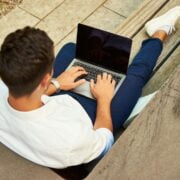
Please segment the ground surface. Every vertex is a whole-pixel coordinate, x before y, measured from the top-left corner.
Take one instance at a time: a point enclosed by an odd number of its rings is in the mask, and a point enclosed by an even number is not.
[[[60,48],[67,42],[71,41],[75,41],[76,33],[76,28],[78,23],[82,23],[93,26],[110,31],[112,31],[122,23],[133,11],[137,9],[144,0],[126,0],[128,1],[120,0],[82,0],[46,0],[36,0],[32,1],[28,0],[23,0],[17,7],[12,10],[5,16],[0,19],[0,27],[1,31],[0,36],[0,45],[3,41],[3,40],[7,34],[17,29],[28,25],[40,28],[46,31],[53,40],[55,47],[56,54]],[[10,2],[20,2],[20,0],[0,0],[1,6]]]

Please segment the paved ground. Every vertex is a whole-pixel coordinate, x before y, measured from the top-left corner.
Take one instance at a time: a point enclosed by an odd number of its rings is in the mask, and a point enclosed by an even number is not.
[[[76,27],[78,23],[82,23],[103,29],[110,31],[112,31],[139,6],[143,1],[143,0],[86,0],[36,0],[32,1],[28,0],[23,0],[22,3],[5,16],[0,19],[0,27],[1,31],[0,36],[0,45],[3,41],[3,40],[7,34],[17,29],[28,25],[37,27],[45,30],[54,41],[55,47],[56,54],[60,48],[67,42],[71,41],[75,41],[76,35]]]

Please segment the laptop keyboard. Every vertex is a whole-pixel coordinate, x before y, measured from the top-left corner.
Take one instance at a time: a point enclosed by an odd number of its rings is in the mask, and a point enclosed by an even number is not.
[[[105,71],[98,69],[97,69],[93,67],[83,64],[79,62],[76,62],[72,65],[75,66],[80,66],[84,68],[88,73],[89,74],[78,78],[76,81],[83,78],[87,80],[88,81],[90,81],[92,78],[96,83],[96,78],[98,74],[101,74]],[[115,80],[117,86],[118,83],[121,79],[122,78],[113,74],[111,74],[113,79]],[[108,74],[110,74],[109,72]]]

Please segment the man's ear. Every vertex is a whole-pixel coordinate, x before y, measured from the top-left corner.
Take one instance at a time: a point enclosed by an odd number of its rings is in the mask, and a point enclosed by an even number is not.
[[[53,76],[49,73],[47,73],[43,78],[40,83],[40,85],[43,89],[47,89],[49,85],[50,81],[52,77]]]

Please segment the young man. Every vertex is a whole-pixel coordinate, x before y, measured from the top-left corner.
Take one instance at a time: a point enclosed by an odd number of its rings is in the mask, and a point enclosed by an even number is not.
[[[89,162],[97,158],[101,157],[107,152],[114,142],[113,133],[117,131],[128,117],[141,94],[142,88],[148,80],[150,76],[162,49],[162,44],[166,37],[171,33],[180,14],[180,7],[176,7],[162,16],[151,21],[146,24],[146,28],[147,32],[151,38],[144,41],[140,51],[134,59],[128,70],[127,77],[114,98],[113,95],[115,82],[110,75],[105,73],[97,76],[97,83],[91,82],[91,91],[97,101],[95,101],[68,91],[85,82],[83,79],[75,82],[76,78],[87,73],[82,67],[74,67],[67,71],[63,72],[74,57],[75,44],[67,44],[60,52],[54,63],[53,43],[45,32],[38,29],[27,27],[21,30],[16,31],[7,36],[1,48],[0,55],[0,75],[2,79],[0,87],[0,141],[8,147],[20,155],[38,164],[53,168],[63,168]],[[53,71],[54,64],[54,75],[55,79],[52,79]],[[46,96],[55,94],[52,97]]]

